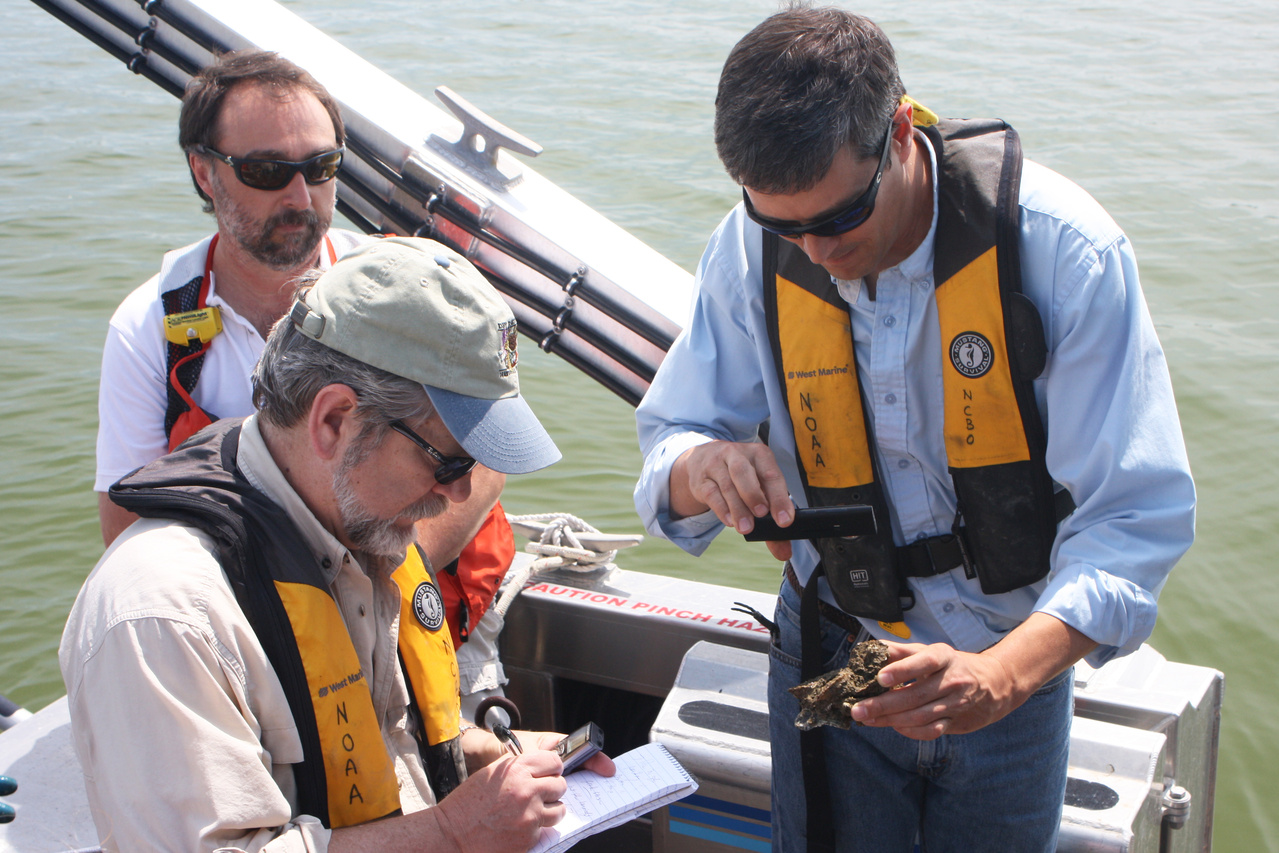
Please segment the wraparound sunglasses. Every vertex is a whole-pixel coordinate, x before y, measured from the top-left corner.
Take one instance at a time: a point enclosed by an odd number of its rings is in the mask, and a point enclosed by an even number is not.
[[[202,145],[198,145],[193,149],[198,153],[209,156],[231,166],[237,178],[242,184],[255,189],[273,191],[285,188],[300,171],[308,185],[318,185],[330,181],[336,174],[344,157],[344,146],[301,161],[290,161],[237,157],[226,155]]]
[[[837,236],[857,228],[868,220],[873,212],[876,197],[889,156],[891,136],[896,122],[890,121],[884,140],[878,167],[866,191],[841,210],[822,220],[808,224],[765,217],[755,211],[744,187],[743,194],[744,205],[748,217],[766,231],[785,238],[797,238],[809,234],[821,237]]]

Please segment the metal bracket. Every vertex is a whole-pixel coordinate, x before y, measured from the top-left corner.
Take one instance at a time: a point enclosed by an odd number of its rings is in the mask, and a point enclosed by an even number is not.
[[[543,150],[541,146],[493,119],[445,86],[435,88],[435,94],[463,125],[462,135],[455,143],[433,134],[428,141],[429,145],[491,186],[502,190],[515,185],[522,179],[522,167],[508,159],[504,167],[498,163],[498,151],[503,148],[532,157],[538,156]]]
[[[1169,829],[1180,829],[1185,825],[1190,816],[1192,803],[1192,796],[1190,792],[1180,785],[1172,784],[1164,793],[1161,800],[1162,823]]]

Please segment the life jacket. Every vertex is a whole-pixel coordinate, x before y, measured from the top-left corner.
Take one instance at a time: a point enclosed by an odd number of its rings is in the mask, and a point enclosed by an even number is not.
[[[214,234],[206,254],[203,274],[193,278],[184,285],[161,293],[166,341],[167,406],[164,425],[170,452],[189,437],[218,419],[218,415],[205,411],[191,397],[198,382],[205,355],[213,338],[222,331],[219,307],[207,305],[211,267],[220,234]],[[514,557],[514,537],[499,501],[489,513],[475,537],[456,560],[445,569],[445,581],[440,587],[455,648],[467,641],[471,628],[478,623],[493,601],[499,586]],[[327,234],[324,240],[331,263],[336,262],[336,249]]]
[[[454,647],[458,648],[469,639],[470,632],[491,606],[501,583],[514,558],[515,551],[514,536],[502,506],[499,501],[485,519],[475,536],[462,551],[457,560],[444,567],[440,575],[440,590],[443,595],[447,620],[452,633]]]
[[[1018,198],[1022,158],[1017,132],[1000,120],[944,120],[921,128],[936,151],[939,212],[935,240],[934,279],[942,345],[945,448],[958,506],[951,533],[900,548],[894,543],[875,453],[869,409],[859,384],[848,307],[828,273],[793,244],[764,233],[764,288],[771,344],[796,443],[796,457],[809,506],[871,504],[882,523],[877,535],[813,540],[838,607],[852,615],[878,620],[891,630],[913,603],[905,577],[939,574],[962,564],[969,577],[977,576],[984,594],[1005,593],[1042,579],[1047,573],[1059,515],[1045,461],[1046,442],[1031,383],[1043,370],[1047,354],[1042,321],[1033,303],[1020,290]],[[1066,493],[1061,514],[1073,508]]]
[[[401,808],[393,758],[386,750],[365,673],[316,557],[285,510],[249,483],[236,464],[242,419],[223,420],[174,453],[152,462],[110,487],[112,501],[143,517],[171,519],[204,531],[215,540],[218,559],[284,690],[303,745],[303,762],[293,765],[300,813],[315,816],[330,828],[355,825],[396,813]],[[467,777],[459,733],[458,669],[439,591],[416,545],[391,577],[402,593],[397,647],[419,725],[415,734],[433,791],[441,799]]]
[[[193,399],[192,394],[198,382],[204,357],[213,338],[223,330],[218,306],[207,306],[207,299],[212,280],[211,267],[221,233],[217,233],[211,239],[206,256],[203,274],[190,280],[184,286],[162,292],[166,345],[167,405],[164,424],[170,452],[189,437],[218,419],[217,415],[205,412]],[[336,251],[330,238],[325,234],[324,241],[331,263],[337,262]]]
[[[222,331],[220,308],[206,305],[211,278],[211,265],[220,235],[216,233],[211,240],[206,256],[204,272],[181,287],[162,293],[164,331],[167,343],[166,351],[167,401],[164,425],[170,452],[188,437],[216,420],[218,416],[208,414],[196,404],[191,394],[198,382],[205,352],[214,337]]]

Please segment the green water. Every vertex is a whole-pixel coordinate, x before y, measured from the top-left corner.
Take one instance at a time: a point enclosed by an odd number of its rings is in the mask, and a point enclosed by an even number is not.
[[[1058,4],[987,2],[870,2],[859,6],[893,36],[906,85],[915,97],[944,115],[999,115],[1019,128],[1028,155],[1075,179],[1106,206],[1135,242],[1148,300],[1170,362],[1200,497],[1198,540],[1164,589],[1154,644],[1171,659],[1222,669],[1227,677],[1216,809],[1216,850],[1279,851],[1279,819],[1265,803],[1271,768],[1279,764],[1279,726],[1275,721],[1279,595],[1276,471],[1279,223],[1279,120],[1279,15],[1273,3],[1105,2]],[[30,3],[6,2],[0,11],[0,405],[0,691],[34,709],[63,693],[55,655],[61,626],[80,581],[101,552],[92,484],[98,361],[107,318],[122,296],[154,272],[162,252],[208,232],[175,146],[177,103]],[[709,132],[718,69],[732,43],[775,6],[744,0],[427,4],[397,0],[313,0],[288,6],[421,93],[443,83],[546,148],[534,167],[690,270],[710,231],[737,196],[716,162]],[[639,463],[630,408],[526,342],[520,368],[527,391],[567,457],[544,475],[512,480],[505,501],[511,512],[569,511],[613,533],[640,530],[629,496]],[[725,539],[698,561],[661,542],[647,542],[629,556],[627,567],[767,590],[776,588],[777,569],[762,550]]]

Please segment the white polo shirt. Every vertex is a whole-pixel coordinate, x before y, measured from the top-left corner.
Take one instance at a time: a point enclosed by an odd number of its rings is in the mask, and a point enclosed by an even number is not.
[[[166,253],[159,273],[125,297],[110,320],[104,348],[100,384],[95,491],[104,492],[126,474],[168,452],[168,439],[163,428],[167,404],[167,346],[163,331],[164,310],[161,294],[181,287],[204,272],[211,235],[197,243]],[[220,309],[223,331],[213,339],[205,356],[193,398],[202,409],[217,417],[240,417],[253,413],[249,378],[266,343],[252,323],[239,315],[217,294],[215,280],[211,283],[207,303]],[[332,228],[327,235],[338,258],[371,238],[349,231]],[[321,251],[320,264],[323,269],[331,265],[328,251]]]

